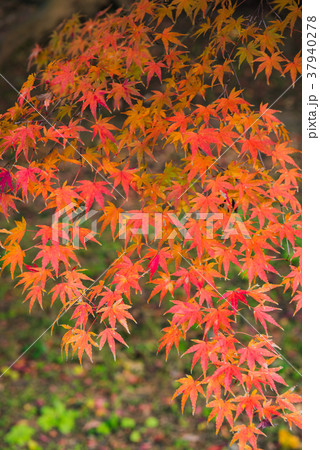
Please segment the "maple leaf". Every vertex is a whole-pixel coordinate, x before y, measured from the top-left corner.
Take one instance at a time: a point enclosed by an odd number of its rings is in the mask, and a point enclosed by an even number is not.
[[[302,418],[300,413],[298,412],[299,413],[294,413],[284,414],[283,416],[288,422],[290,426],[291,429],[293,423],[295,425],[299,428],[302,429]]]
[[[217,378],[222,375],[223,377],[223,381],[225,389],[225,391],[228,391],[231,385],[233,377],[235,377],[242,385],[243,381],[243,378],[241,372],[237,366],[229,363],[227,363],[220,367],[214,372],[213,377],[213,378]]]
[[[221,298],[224,299],[230,304],[235,315],[237,314],[238,306],[238,302],[240,301],[244,303],[249,307],[249,305],[245,297],[246,294],[247,296],[247,291],[246,291],[238,289],[237,290],[223,294]]]
[[[42,286],[33,285],[30,289],[24,300],[24,302],[30,301],[29,308],[29,312],[30,312],[36,300],[37,300],[41,308],[42,309],[43,309],[42,302],[42,295],[44,291],[45,290],[40,287]]]
[[[219,329],[223,330],[232,330],[231,325],[230,326],[231,321],[228,317],[233,313],[222,305],[217,308],[219,309],[213,308],[205,308],[205,314],[201,322],[201,324],[205,323],[204,335],[207,335],[210,329],[212,328],[215,335],[219,334],[218,333]]]
[[[239,364],[240,366],[245,360],[250,370],[255,370],[255,362],[257,362],[262,366],[267,368],[268,364],[264,357],[271,357],[276,358],[278,356],[268,350],[261,347],[265,344],[263,342],[257,343],[252,339],[247,347],[242,348],[237,351],[240,355]]]
[[[102,221],[101,229],[100,233],[102,234],[102,233],[109,223],[111,228],[113,238],[115,239],[115,233],[117,224],[118,226],[119,220],[119,216],[122,211],[123,213],[123,208],[117,208],[116,205],[115,205],[108,201],[107,204],[109,205],[105,207],[103,211],[104,215],[98,219],[98,222]]]
[[[245,60],[249,65],[251,69],[251,72],[253,72],[253,58],[259,54],[259,52],[257,49],[257,44],[256,44],[252,41],[251,41],[244,47],[239,47],[237,53],[235,54],[239,57],[239,61],[238,65],[239,69]]]
[[[125,80],[123,83],[117,83],[113,81],[112,84],[112,88],[109,92],[107,99],[113,98],[114,102],[114,109],[120,109],[120,100],[122,99],[126,101],[132,107],[132,99],[141,95],[134,87],[138,82]]]
[[[261,435],[265,436],[266,435],[253,425],[254,424],[246,425],[242,424],[235,427],[234,427],[233,431],[235,432],[234,436],[231,442],[231,445],[236,442],[239,441],[239,450],[246,450],[248,447],[247,443],[249,442],[252,447],[257,450],[257,436],[255,435]]]
[[[216,110],[217,112],[221,110],[221,111],[223,118],[225,118],[228,112],[228,111],[232,113],[239,113],[239,106],[242,105],[245,107],[250,105],[249,103],[240,97],[242,90],[238,90],[238,91],[234,88],[233,88],[228,97],[225,97],[215,100],[214,104],[216,104]]]
[[[50,82],[51,87],[54,92],[56,87],[61,95],[65,95],[71,86],[75,85],[76,72],[71,61],[66,61],[63,63],[58,62],[55,66],[55,69],[52,78]]]
[[[114,190],[120,183],[125,191],[127,198],[129,194],[129,189],[130,185],[134,189],[133,182],[135,175],[134,175],[137,171],[137,169],[129,169],[129,164],[126,164],[124,168],[121,170],[110,164],[105,164],[104,166],[107,171],[114,180]]]
[[[277,70],[282,74],[282,69],[280,63],[280,62],[284,61],[282,55],[281,57],[279,52],[275,52],[270,55],[270,56],[264,52],[260,52],[263,54],[260,57],[255,59],[254,62],[261,62],[257,70],[255,77],[256,78],[258,74],[264,70],[266,75],[267,81],[268,86],[271,73],[273,68]]]
[[[23,258],[25,257],[25,251],[23,251],[19,245],[15,242],[14,243],[10,245],[7,249],[6,254],[0,259],[4,262],[1,269],[1,273],[6,266],[10,265],[10,271],[12,279],[14,278],[14,274],[16,266],[18,265],[22,273]]]
[[[161,4],[159,4],[159,8],[157,13],[158,17],[157,23],[157,27],[162,23],[165,17],[166,17],[170,18],[172,22],[174,22],[173,13],[174,8],[173,5]]]
[[[78,286],[71,284],[68,282],[61,282],[63,283],[58,283],[51,289],[49,293],[52,293],[52,296],[51,305],[53,305],[55,301],[59,298],[63,305],[67,304],[66,299],[67,301],[67,297],[69,301],[69,304],[73,304],[78,298],[81,298],[81,293],[84,286]]]
[[[254,206],[252,209],[251,217],[249,218],[253,218],[257,217],[259,221],[260,229],[264,226],[266,220],[272,222],[277,222],[277,215],[281,213],[281,210],[278,209],[273,206],[273,201],[265,201],[258,206]]]
[[[62,210],[67,206],[67,214],[70,216],[72,213],[70,205],[76,206],[76,200],[80,198],[79,194],[78,194],[73,186],[68,186],[65,181],[63,187],[55,189],[49,196],[48,200],[52,199],[47,205],[45,209],[54,208],[58,210]]]
[[[29,161],[28,153],[30,146],[35,152],[36,148],[36,139],[40,137],[40,131],[43,127],[39,125],[27,124],[29,125],[17,127],[13,130],[11,130],[9,135],[3,138],[5,143],[4,150],[11,146],[15,148],[16,159],[22,151],[26,160]]]
[[[92,139],[94,139],[97,134],[98,134],[103,144],[105,144],[107,139],[114,143],[116,142],[114,137],[111,131],[109,130],[117,130],[117,127],[112,124],[109,123],[109,122],[111,118],[99,118],[92,127],[93,131]]]
[[[267,367],[269,368],[261,368],[260,371],[260,375],[269,386],[278,394],[278,392],[275,383],[276,382],[281,384],[287,386],[287,384],[283,379],[277,372],[283,368],[281,367],[277,367],[273,368]]]
[[[187,16],[191,18],[192,18],[192,14],[194,11],[194,4],[193,0],[173,0],[173,2],[172,2],[175,7],[176,15],[176,21],[181,14],[183,10]]]
[[[146,126],[148,123],[148,110],[143,105],[143,101],[136,101],[138,102],[134,105],[127,111],[124,113],[128,116],[124,123],[124,126],[129,126],[129,131],[132,136],[136,130],[139,129],[146,135]],[[121,141],[120,146],[124,145]],[[156,133],[156,130],[153,131]]]
[[[104,181],[98,181],[94,182],[87,180],[82,180],[77,183],[81,186],[77,186],[77,192],[79,193],[79,197],[85,201],[86,213],[87,214],[91,207],[94,201],[97,201],[98,205],[102,208],[104,208],[104,198],[102,194],[112,196],[114,195],[106,188],[107,183]]]
[[[5,233],[10,235],[5,239],[4,244],[4,246],[9,246],[9,247],[14,244],[19,244],[25,234],[26,230],[26,221],[24,217],[22,217],[21,221],[15,221],[16,227],[12,229],[9,231],[5,229],[0,229],[0,233]]]
[[[36,60],[37,58],[37,57],[42,50],[42,49],[37,43],[32,50],[28,59],[28,65],[27,70],[29,71],[31,66],[33,62],[33,60]]]
[[[214,104],[210,104],[208,105],[196,105],[197,107],[193,112],[197,119],[203,119],[205,123],[208,128],[210,117],[214,117],[218,118],[219,116],[217,112],[216,113],[216,108]]]
[[[269,108],[268,104],[265,104],[261,103],[260,106],[260,115],[263,120],[267,124],[269,128],[274,130],[277,131],[277,129],[281,123],[281,121],[273,114],[279,112],[278,110],[274,110],[270,108]]]
[[[151,260],[147,267],[149,270],[150,268],[150,279],[153,276],[157,269],[159,265],[160,257],[159,253],[158,255],[157,253]],[[167,268],[166,269],[167,271]]]
[[[92,230],[88,228],[80,227],[78,225],[79,221],[75,221],[75,225],[74,229],[71,225],[70,229],[72,238],[72,245],[76,248],[77,248],[76,244],[78,241],[82,244],[85,249],[87,249],[86,243],[87,241],[91,241],[96,243],[100,245],[103,245],[93,237],[97,233]],[[82,219],[83,218],[80,218],[80,223]]]
[[[225,276],[226,279],[227,277],[229,272],[230,264],[231,262],[236,265],[236,266],[241,267],[236,255],[241,254],[233,247],[227,248],[223,246],[220,247],[216,246],[213,251],[215,256],[219,259],[219,266],[223,265]],[[210,254],[209,250],[208,253]]]
[[[296,308],[294,314],[295,315],[302,307],[302,293],[301,291],[297,291],[296,295],[291,299],[290,303],[292,302],[296,302]]]
[[[170,30],[174,27],[173,26],[165,28],[162,32],[163,33],[155,33],[155,36],[154,41],[161,40],[164,46],[166,52],[168,55],[169,42],[173,43],[179,46],[181,46],[185,47],[177,37],[182,35],[179,33],[177,33]]]
[[[284,217],[284,223],[276,223],[270,226],[270,230],[275,230],[278,236],[281,245],[284,238],[285,238],[292,244],[293,248],[295,244],[295,237],[301,237],[301,223],[299,214],[289,214]]]
[[[90,89],[90,85],[89,83],[85,83],[82,89],[83,95],[77,100],[79,101],[77,102],[82,101],[82,107],[81,112],[83,112],[89,105],[92,114],[96,121],[96,118],[97,120],[96,113],[97,105],[99,104],[110,111],[106,104],[105,97],[106,92],[100,88],[98,86],[95,90],[91,91]]]
[[[76,324],[75,322],[75,327],[84,327],[86,324],[88,320],[89,314],[94,315],[92,307],[89,303],[83,301],[82,300],[78,306],[77,305],[72,315],[71,319],[77,319]]]
[[[86,353],[92,363],[92,346],[98,347],[98,344],[92,338],[97,335],[92,332],[77,328],[72,328],[69,326],[64,325],[65,328],[70,329],[63,337],[61,346],[65,348],[67,355],[69,346],[70,344],[72,348],[72,354],[74,355],[77,350],[80,363],[82,365],[82,357],[84,352]]]
[[[200,360],[201,366],[205,377],[209,361],[209,357],[210,353],[212,350],[212,343],[209,341],[195,340],[191,340],[197,344],[194,345],[185,352],[182,356],[183,356],[190,353],[194,353],[191,369],[192,371],[199,358]]]
[[[225,60],[223,64],[219,65],[215,65],[214,67],[212,81],[212,85],[216,79],[218,79],[221,85],[224,86],[223,78],[225,73],[233,73],[233,71],[231,67],[228,66],[232,63],[232,60]]]
[[[199,290],[196,294],[195,296],[198,297],[199,295],[199,303],[201,307],[206,300],[207,305],[211,307],[213,306],[212,298],[218,298],[219,296],[215,290],[210,285],[206,285],[200,289]]]
[[[199,288],[201,288],[203,283],[199,280],[199,274],[194,273],[192,269],[188,270],[184,268],[180,268],[173,274],[178,277],[179,277],[176,281],[175,285],[175,289],[176,289],[182,285],[184,285],[183,286],[188,298],[189,298],[190,294],[191,284],[195,285]]]
[[[35,265],[32,267],[25,265],[28,271],[27,272],[23,272],[17,277],[21,278],[17,284],[17,285],[24,284],[23,291],[24,292],[26,288],[32,287],[32,285],[37,286],[39,285],[42,289],[44,289],[46,282],[48,278],[53,278],[52,272],[48,269],[44,269]]]
[[[298,181],[301,177],[301,173],[299,173],[298,169],[294,168],[289,169],[289,171],[286,167],[285,169],[280,169],[279,172],[282,175],[279,177],[279,181],[283,182],[290,187],[290,185],[294,185],[297,189],[298,187]]]
[[[268,401],[264,401],[262,405],[258,411],[259,419],[260,421],[264,416],[265,418],[263,421],[258,424],[257,428],[262,429],[268,426],[272,426],[272,418],[280,416],[280,412],[278,411],[278,407],[272,404],[272,400]]]
[[[211,396],[213,392],[216,398],[217,399],[221,398],[221,383],[220,383],[218,378],[211,376],[205,378],[204,377],[203,384],[207,384],[207,387],[206,400],[208,403],[208,400]]]
[[[32,185],[37,182],[36,174],[42,174],[43,172],[41,169],[35,166],[35,162],[33,162],[27,167],[22,167],[18,165],[14,166],[18,169],[19,169],[15,175],[16,183],[16,193],[20,187],[22,188],[22,192],[25,198],[27,198],[27,196],[28,190],[32,192]]]
[[[203,150],[208,155],[212,156],[212,150],[209,144],[215,143],[221,150],[222,143],[219,134],[216,130],[208,128],[201,128],[196,131],[188,131],[185,133],[184,144],[190,144],[192,155],[192,157],[196,157],[197,153],[199,149]]]
[[[211,30],[211,26],[212,26],[211,22],[209,18],[207,18],[206,22],[202,23],[198,29],[194,34],[194,36],[198,37],[207,33]]]
[[[276,401],[280,408],[284,411],[287,409],[294,413],[297,412],[297,408],[293,405],[296,403],[301,403],[302,399],[300,395],[294,393],[293,390],[295,388],[290,389],[284,393],[278,396],[277,395]]]
[[[144,259],[150,259],[150,262],[147,267],[149,269],[150,267],[150,277],[154,276],[153,275],[156,271],[159,265],[167,274],[168,272],[167,263],[167,259],[172,259],[172,256],[170,252],[168,247],[166,247],[160,250],[151,250],[145,254]]]
[[[278,48],[277,44],[280,43],[280,45],[283,38],[284,37],[280,35],[282,34],[277,33],[277,28],[271,25],[265,29],[263,33],[258,36],[259,44],[260,42],[260,47],[263,52],[267,49],[272,53],[274,49],[278,49]]]
[[[283,72],[284,74],[290,71],[291,80],[292,80],[293,85],[294,87],[297,75],[297,72],[301,74],[302,72],[302,57],[300,56],[301,52],[300,50],[299,52],[295,57],[293,61],[294,62],[289,62],[286,66]]]
[[[173,295],[174,285],[174,283],[169,274],[161,272],[159,272],[160,278],[156,279],[153,279],[153,280],[149,282],[157,285],[152,291],[148,300],[148,302],[158,293],[160,292],[160,305],[163,298],[166,294],[168,292],[172,295]]]
[[[69,240],[68,230],[66,228],[65,224],[61,223],[55,223],[51,226],[43,225],[37,225],[37,227],[41,229],[35,234],[34,239],[41,238],[41,241],[43,245],[47,244],[48,241],[51,241],[56,244],[59,242],[59,239],[64,239],[65,241]]]
[[[186,132],[188,124],[192,123],[190,117],[185,115],[184,111],[177,111],[175,115],[167,118],[168,121],[173,122],[172,125],[169,126],[167,130],[168,135],[169,135],[174,131],[178,128],[181,134],[187,133]]]
[[[216,421],[216,433],[217,435],[225,418],[227,420],[231,427],[233,427],[233,416],[232,412],[236,409],[234,403],[233,405],[232,400],[224,400],[220,398],[212,401],[205,406],[212,408],[212,409],[208,418],[208,422],[215,417]]]
[[[205,237],[207,232],[207,227],[206,223],[197,221],[197,220],[190,219],[187,224],[186,227],[188,230],[188,234],[191,235],[193,242],[190,247],[190,249],[195,248],[196,248],[197,252],[198,259],[201,260],[201,259],[206,241]]]
[[[157,61],[151,60],[153,61],[148,62],[145,67],[145,71],[147,72],[147,85],[149,85],[151,78],[156,74],[160,81],[161,82],[162,81],[161,72],[161,68],[166,67],[161,61],[155,62]]]
[[[173,396],[172,400],[176,398],[178,395],[182,394],[182,398],[181,403],[182,413],[184,410],[185,404],[189,396],[191,401],[192,407],[192,414],[194,415],[196,404],[197,398],[199,393],[205,396],[202,386],[200,381],[194,379],[189,375],[178,380],[177,380],[181,385],[176,391]]]
[[[242,267],[242,271],[248,270],[248,276],[250,285],[255,277],[258,275],[265,283],[268,283],[268,279],[265,272],[268,271],[278,274],[276,270],[272,265],[268,263],[268,258],[270,261],[271,257],[268,257],[260,251],[255,255],[251,256],[247,256],[244,263]]]
[[[24,83],[20,90],[20,94],[18,99],[18,103],[20,108],[25,100],[26,98],[30,103],[31,99],[31,95],[30,94],[31,92],[34,88],[35,76],[34,74],[30,74],[28,77],[27,81]]]
[[[160,342],[158,350],[158,352],[164,347],[166,347],[166,361],[167,359],[170,351],[173,345],[174,344],[176,348],[178,353],[179,353],[179,343],[180,337],[183,337],[183,334],[181,330],[176,325],[169,322],[171,326],[167,327],[165,327],[162,331],[166,334],[160,338]]]
[[[265,398],[261,395],[257,394],[257,391],[253,391],[252,393],[249,393],[244,396],[240,396],[232,400],[235,402],[239,403],[239,404],[236,411],[236,418],[241,414],[243,410],[245,410],[250,420],[251,425],[252,423],[254,410],[262,411],[261,401]]]
[[[255,320],[255,321],[259,320],[260,322],[263,326],[267,334],[267,329],[266,322],[268,322],[282,329],[283,329],[275,320],[269,313],[272,311],[278,310],[281,308],[277,308],[268,306],[261,305],[260,307],[259,305],[253,308],[253,309]]]
[[[42,267],[45,268],[50,262],[55,272],[58,276],[59,268],[59,261],[63,262],[66,268],[70,265],[69,258],[79,264],[78,260],[73,251],[70,247],[66,246],[56,245],[41,245],[35,247],[40,249],[40,251],[34,259],[33,262],[42,257]]]
[[[271,154],[274,166],[275,165],[279,162],[284,169],[286,168],[286,163],[290,163],[296,167],[298,167],[294,160],[288,155],[299,152],[297,150],[290,147],[288,147],[288,142],[283,142],[279,143],[278,141],[274,147],[274,148],[271,153]]]
[[[297,20],[297,19],[302,17],[302,12],[300,6],[298,2],[294,2],[290,5],[287,5],[287,8],[290,12],[287,16],[284,22],[285,22],[286,25],[289,21],[290,23],[290,31],[291,33],[290,35],[291,37],[294,29],[294,26]]]
[[[79,120],[72,120],[66,125],[62,125],[58,127],[52,127],[48,130],[47,130],[45,138],[43,138],[43,142],[47,144],[48,138],[48,134],[50,131],[49,140],[55,140],[62,139],[62,144],[65,150],[66,148],[66,143],[70,144],[70,140],[76,140],[83,144],[83,142],[80,138],[79,132],[84,131],[89,131],[84,127],[79,124]],[[74,145],[69,145],[68,150],[74,153],[75,151]],[[60,158],[63,159],[63,155],[60,155]],[[75,164],[75,159],[71,161]]]
[[[255,162],[257,158],[259,150],[260,151],[266,153],[267,148],[272,144],[272,141],[268,138],[260,138],[256,136],[251,134],[251,136],[247,139],[243,139],[243,144],[241,148],[241,154],[245,154],[248,150],[254,161]]]
[[[122,297],[114,302],[112,300],[107,306],[101,307],[98,311],[98,313],[102,313],[101,318],[101,323],[104,319],[108,318],[111,328],[115,328],[116,321],[118,321],[127,331],[129,333],[127,322],[127,318],[135,322],[133,317],[127,310],[131,308],[131,306],[124,303]]]
[[[101,298],[97,307],[96,308],[97,312],[103,306],[107,303],[110,307],[111,306],[117,301],[122,299],[121,293],[115,292],[108,288],[100,290],[96,293],[96,296],[102,297]]]
[[[115,344],[115,340],[119,341],[121,343],[127,347],[129,347],[128,346],[120,334],[115,331],[115,329],[111,328],[105,328],[98,336],[99,339],[100,337],[100,343],[99,347],[101,351],[102,347],[106,344],[104,343],[107,342],[115,360],[116,360]]]
[[[0,200],[3,193],[6,189],[13,190],[12,179],[11,175],[9,171],[3,168],[1,168],[0,177]]]
[[[173,316],[172,323],[177,325],[186,324],[186,328],[187,330],[193,326],[197,322],[201,321],[202,315],[200,305],[195,302],[190,303],[176,300],[171,302],[175,305],[166,312],[166,314],[174,314]]]

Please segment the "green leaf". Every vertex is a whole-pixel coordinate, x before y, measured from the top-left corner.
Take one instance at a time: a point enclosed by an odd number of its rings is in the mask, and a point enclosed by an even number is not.
[[[136,423],[134,419],[129,417],[123,417],[121,421],[121,427],[124,428],[134,428],[136,425]]]
[[[156,428],[159,424],[158,418],[150,416],[152,417],[147,418],[145,421],[145,426],[149,428]]]

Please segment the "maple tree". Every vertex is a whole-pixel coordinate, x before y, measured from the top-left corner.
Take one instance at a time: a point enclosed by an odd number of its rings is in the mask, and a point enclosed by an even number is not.
[[[191,355],[191,373],[178,380],[180,385],[173,397],[182,396],[182,410],[190,398],[193,414],[201,397],[210,410],[209,421],[215,420],[217,433],[224,422],[229,424],[240,449],[258,448],[257,439],[277,419],[300,426],[300,413],[295,404],[301,400],[280,374],[282,356],[270,333],[278,325],[275,314],[281,290],[290,292],[296,313],[301,307],[301,271],[300,264],[301,210],[297,195],[301,178],[297,155],[285,126],[266,102],[255,108],[246,99],[238,77],[246,66],[253,78],[263,78],[268,86],[274,77],[284,77],[288,87],[295,84],[301,71],[301,53],[292,55],[286,44],[300,30],[301,8],[295,0],[271,0],[269,10],[262,18],[260,9],[242,13],[243,3],[229,0],[174,0],[170,2],[143,0],[133,3],[129,11],[102,12],[94,19],[84,21],[75,16],[57,28],[45,49],[37,45],[28,64],[35,69],[21,88],[16,104],[0,116],[0,155],[4,163],[0,169],[0,210],[6,219],[19,212],[20,205],[33,202],[39,213],[51,214],[55,220],[32,231],[23,217],[1,232],[2,270],[8,267],[12,276],[23,289],[29,308],[61,302],[61,311],[55,323],[63,316],[67,321],[61,347],[83,359],[85,354],[92,360],[93,346],[101,349],[108,345],[115,358],[117,344],[127,345],[121,331],[129,332],[129,322],[134,321],[133,295],[141,293],[141,278],[147,273],[152,290],[149,301],[159,299],[169,318],[158,347],[168,355],[183,339],[190,344],[184,355]],[[80,266],[77,252],[91,241],[97,244],[111,235],[123,245],[113,263],[94,281]],[[87,217],[93,209],[98,217],[98,233],[82,227],[78,212],[81,208]],[[22,244],[26,234],[34,239],[34,245],[26,249]],[[243,320],[249,324],[251,335],[241,332]],[[68,220],[58,221],[63,212]],[[147,227],[140,225],[147,216]]]

